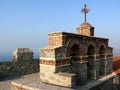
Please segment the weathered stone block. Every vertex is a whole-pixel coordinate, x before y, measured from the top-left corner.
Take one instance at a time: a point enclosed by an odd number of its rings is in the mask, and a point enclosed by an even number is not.
[[[15,60],[29,60],[33,59],[33,52],[28,48],[17,48],[13,53],[13,58],[14,56]]]

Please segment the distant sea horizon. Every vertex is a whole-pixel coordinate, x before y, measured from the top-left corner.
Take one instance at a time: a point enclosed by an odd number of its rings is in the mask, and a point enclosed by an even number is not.
[[[0,53],[0,62],[10,61],[14,60],[13,59],[12,53],[6,52],[7,53],[3,52],[5,53]],[[120,49],[114,49],[113,54],[114,58],[116,56],[120,56]],[[35,52],[37,53],[34,53],[34,58],[37,59],[41,56],[40,55],[39,52]]]
[[[8,53],[0,53],[0,62],[11,61],[13,60],[13,58],[12,54]],[[39,53],[35,53],[34,56],[35,59],[38,59],[39,57]]]

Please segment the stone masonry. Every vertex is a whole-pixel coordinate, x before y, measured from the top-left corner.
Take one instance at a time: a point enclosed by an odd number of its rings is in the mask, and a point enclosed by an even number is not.
[[[112,73],[112,66],[113,48],[109,47],[108,43],[109,41],[109,39],[97,37],[94,36],[94,27],[86,21],[80,25],[77,29],[77,34],[70,33],[66,32],[58,32],[50,33],[48,34],[49,40],[49,45],[40,49],[40,65],[39,63],[40,69],[40,77],[43,82],[58,85],[68,87],[76,88],[76,86],[81,86],[85,85],[91,80],[97,80],[103,77]],[[86,9],[86,6],[83,8]]]
[[[14,60],[5,62],[0,62],[0,80],[9,76],[19,76],[27,74],[39,72],[39,61],[37,59],[33,59],[33,52],[28,48],[18,48],[13,52]]]
[[[29,60],[33,59],[33,52],[28,48],[18,48],[13,52],[13,56],[15,60]]]

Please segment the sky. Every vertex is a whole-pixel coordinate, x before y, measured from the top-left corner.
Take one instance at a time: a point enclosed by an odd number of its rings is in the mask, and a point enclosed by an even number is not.
[[[81,10],[86,2],[87,6],[90,10],[90,11],[87,15],[87,20],[91,25],[95,27],[95,36],[100,37],[109,38],[109,46],[113,47],[115,51],[120,49],[120,0],[0,0],[0,54],[10,52],[8,53],[12,53],[16,48],[31,48],[31,50],[35,53],[39,53],[39,48],[43,47],[48,45],[48,33],[53,32],[57,32],[62,31],[67,32],[76,33],[76,29],[82,22],[83,24],[83,19],[84,17],[82,12],[81,14]]]

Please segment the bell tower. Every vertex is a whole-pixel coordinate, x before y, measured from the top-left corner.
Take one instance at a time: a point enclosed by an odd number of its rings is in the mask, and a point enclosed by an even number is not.
[[[81,12],[85,13],[84,14],[84,21],[77,29],[77,34],[85,35],[90,36],[94,36],[94,27],[90,24],[88,23],[86,19],[86,15],[90,10],[87,8],[86,7],[87,5],[85,3],[84,8],[82,8]]]

